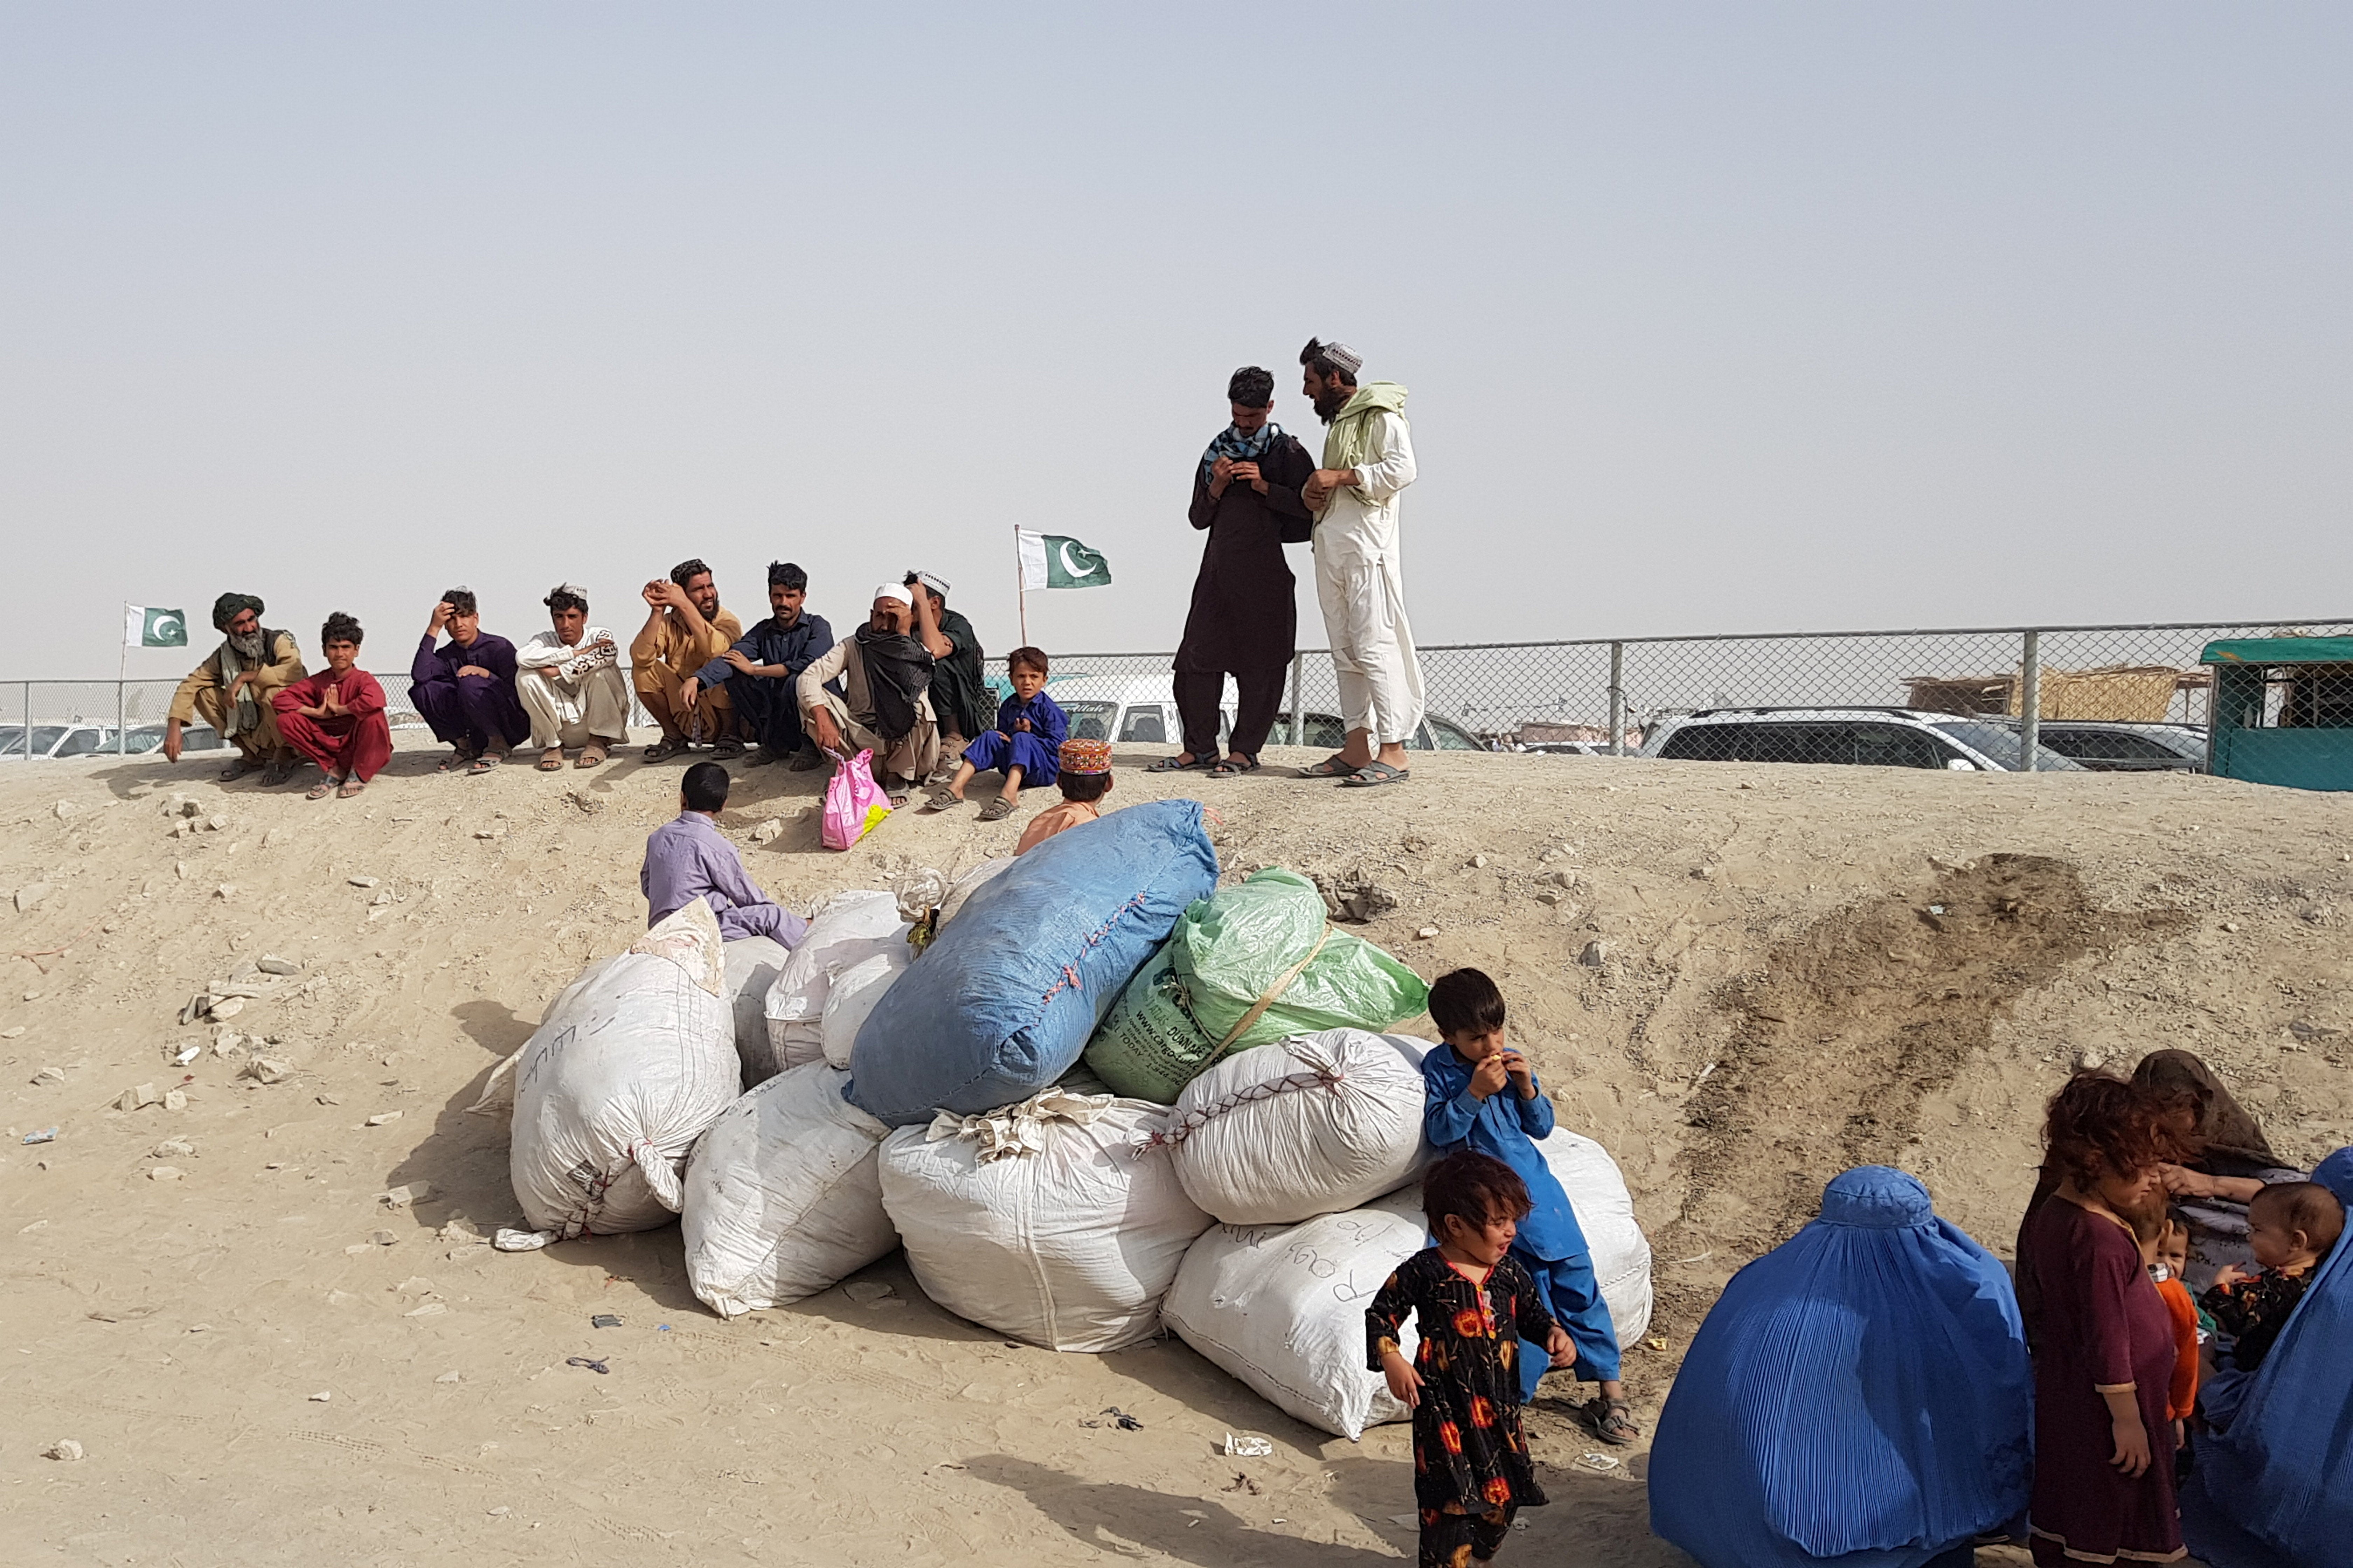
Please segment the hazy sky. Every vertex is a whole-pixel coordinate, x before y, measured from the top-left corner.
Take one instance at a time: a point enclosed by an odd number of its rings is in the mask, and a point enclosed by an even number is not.
[[[728,602],[755,614],[769,558],[800,560],[838,626],[911,564],[943,573],[994,650],[1015,642],[1012,525],[1078,535],[1110,556],[1113,588],[1031,596],[1033,638],[1071,652],[1173,647],[1200,546],[1184,519],[1189,476],[1239,363],[1276,370],[1278,421],[1319,446],[1293,364],[1310,333],[1341,337],[1408,387],[1422,478],[1404,500],[1411,616],[1423,642],[1761,629],[2345,615],[2352,605],[2353,14],[2341,5],[933,6],[90,5],[0,5],[0,522],[13,611],[0,629],[0,677],[111,675],[124,600],[203,610],[224,587],[256,592],[309,645],[330,608],[362,616],[375,668],[401,668],[439,589],[472,584],[493,630],[526,635],[557,579],[588,584],[597,621],[634,628],[638,584],[690,553],[712,560]],[[176,673],[177,651],[132,654],[133,674]]]

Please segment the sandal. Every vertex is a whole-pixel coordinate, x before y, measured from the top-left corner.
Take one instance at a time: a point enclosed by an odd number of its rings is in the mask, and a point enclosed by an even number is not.
[[[561,770],[564,765],[563,752],[561,746],[550,748],[544,752],[536,765],[538,771],[554,773]]]
[[[1259,758],[1252,756],[1241,763],[1236,763],[1230,758],[1222,759],[1208,771],[1210,778],[1227,778],[1258,771],[1261,765]]]
[[[476,760],[474,754],[468,746],[461,744],[455,747],[451,754],[441,762],[436,771],[443,773],[470,771],[469,765]]]
[[[1157,773],[1187,771],[1206,771],[1215,764],[1198,756],[1189,763],[1179,760],[1183,752],[1158,760],[1144,768],[1142,772]]]
[[[983,823],[992,823],[1001,821],[1011,815],[1015,808],[1015,803],[999,796],[987,803],[979,812],[977,820]]]
[[[1343,753],[1335,752],[1320,763],[1298,769],[1297,776],[1304,778],[1345,778],[1356,772],[1356,766],[1347,762]]]
[[[689,742],[683,738],[673,739],[665,737],[648,746],[642,754],[642,760],[649,763],[662,762],[689,751]]]
[[[608,754],[603,743],[594,743],[585,748],[574,763],[575,769],[587,769],[596,767],[607,759]]]
[[[744,756],[747,749],[745,744],[739,737],[728,736],[716,741],[712,750],[712,760],[724,762],[735,760]]]
[[[485,753],[480,757],[473,759],[469,766],[463,771],[470,775],[478,775],[493,772],[504,760],[503,753]]]
[[[1366,764],[1340,781],[1343,787],[1368,787],[1401,782],[1409,778],[1409,770],[1396,767],[1376,761]]]
[[[300,764],[292,761],[273,761],[264,769],[260,782],[264,787],[275,787],[283,784],[292,777]]]
[[[353,777],[345,780],[336,792],[339,798],[349,799],[363,793],[367,786],[365,782]]]
[[[943,785],[934,790],[926,802],[923,809],[929,812],[943,812],[965,804],[965,800]]]
[[[1632,1443],[1641,1434],[1641,1428],[1630,1420],[1630,1405],[1629,1402],[1620,1399],[1597,1401],[1598,1413],[1594,1421],[1594,1432],[1599,1439],[1609,1444],[1622,1446]]]
[[[323,799],[335,793],[342,781],[332,775],[329,775],[307,792],[306,798],[313,801]]]
[[[217,776],[220,782],[232,782],[257,769],[260,764],[241,756],[237,760],[232,762],[224,768]]]

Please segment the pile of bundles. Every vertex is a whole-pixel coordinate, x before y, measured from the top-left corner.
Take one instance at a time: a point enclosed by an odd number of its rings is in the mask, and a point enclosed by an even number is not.
[[[1363,1310],[1388,1272],[1426,1243],[1416,1184],[1426,1160],[1419,1041],[1374,1032],[1422,1012],[1427,992],[1411,972],[1362,939],[1332,930],[1312,882],[1271,869],[1222,890],[1198,803],[1159,802],[1123,809],[910,902],[891,893],[847,893],[819,910],[794,952],[720,951],[714,924],[697,902],[565,992],[518,1059],[514,1183],[533,1226],[568,1236],[653,1226],[681,1210],[691,1287],[724,1317],[811,1296],[903,1245],[914,1278],[938,1304],[1010,1338],[1068,1352],[1113,1351],[1169,1329],[1293,1416],[1346,1436],[1405,1414],[1365,1364]],[[1599,1146],[1563,1130],[1543,1146],[1578,1212],[1621,1338],[1641,1334],[1650,1316],[1649,1254],[1616,1166]]]

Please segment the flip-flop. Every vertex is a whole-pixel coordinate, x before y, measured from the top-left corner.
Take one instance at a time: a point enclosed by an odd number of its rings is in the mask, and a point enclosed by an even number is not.
[[[345,780],[336,793],[339,798],[353,798],[363,793],[367,786],[366,782],[353,778]]]
[[[1621,1446],[1631,1444],[1640,1434],[1640,1428],[1630,1419],[1630,1405],[1622,1399],[1599,1401],[1599,1409],[1594,1419],[1594,1435],[1606,1443]]]
[[[1304,778],[1346,778],[1357,771],[1356,765],[1347,763],[1343,753],[1335,752],[1323,761],[1298,770],[1297,776]]]
[[[992,823],[1000,821],[1010,816],[1015,808],[1014,803],[999,796],[987,803],[979,812],[977,820],[984,823]]]
[[[1205,758],[1198,757],[1189,763],[1180,761],[1176,754],[1158,760],[1141,770],[1146,773],[1170,773],[1185,771],[1205,771],[1213,767],[1214,763]]]
[[[1341,787],[1369,787],[1402,782],[1409,778],[1409,770],[1374,761],[1355,771],[1340,781]]]
[[[1221,760],[1208,772],[1210,778],[1224,778],[1236,776],[1259,770],[1261,764],[1257,757],[1250,757],[1246,762],[1238,763],[1228,758]]]

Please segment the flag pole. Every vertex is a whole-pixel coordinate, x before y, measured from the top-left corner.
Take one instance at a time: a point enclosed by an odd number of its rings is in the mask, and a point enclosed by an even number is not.
[[[127,678],[128,619],[131,607],[126,601],[124,605],[125,637],[119,651],[118,668],[117,734],[117,754],[127,754],[125,686]],[[26,741],[29,756],[30,737],[28,730]]]
[[[1019,538],[1020,530],[1018,523],[1013,526],[1016,539],[1017,586],[1017,598],[1019,609],[1019,619],[1023,646],[1029,646],[1029,636],[1026,619],[1026,574],[1023,568]]]

